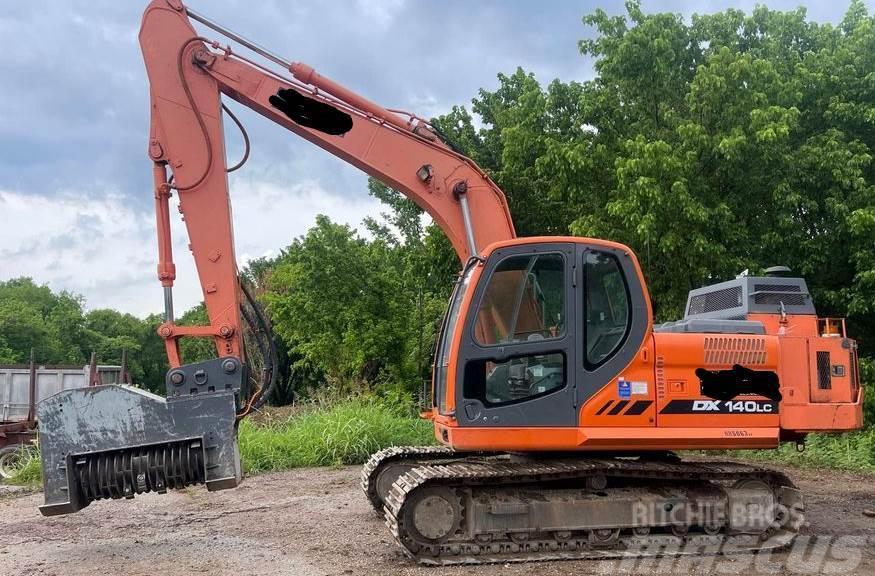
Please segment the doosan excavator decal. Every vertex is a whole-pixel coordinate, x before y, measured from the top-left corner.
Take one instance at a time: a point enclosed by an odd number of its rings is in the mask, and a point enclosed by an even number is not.
[[[707,399],[700,400],[672,400],[661,410],[659,414],[777,414],[780,410],[777,402],[770,400],[727,400],[723,401]]]

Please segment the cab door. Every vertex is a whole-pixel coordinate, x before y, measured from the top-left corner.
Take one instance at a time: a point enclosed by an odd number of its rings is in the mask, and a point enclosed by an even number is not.
[[[651,315],[649,303],[632,252],[627,248],[611,243],[581,243],[577,245],[577,269],[580,279],[577,293],[579,313],[576,317],[576,328],[579,339],[577,374],[577,401],[583,406],[598,393],[610,385],[620,398],[611,408],[644,409],[652,405],[652,386],[644,396],[634,396],[635,392],[626,388],[628,395],[624,394],[621,381],[623,375],[638,355],[650,330]]]
[[[577,406],[575,398],[577,356],[576,335],[576,317],[575,244],[558,242],[516,245],[498,249],[491,254],[476,286],[461,343],[456,379],[456,418],[459,425],[480,427],[577,426]]]

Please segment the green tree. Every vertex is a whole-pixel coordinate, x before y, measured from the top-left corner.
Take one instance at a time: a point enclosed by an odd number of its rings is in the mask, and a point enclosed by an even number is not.
[[[781,13],[759,5],[750,15],[735,9],[685,20],[674,13],[643,14],[638,1],[627,2],[625,15],[610,16],[599,9],[583,19],[595,34],[579,43],[581,54],[594,60],[595,78],[581,83],[554,81],[545,89],[523,70],[500,76],[497,91],[481,90],[471,105],[481,127],[464,107],[458,107],[435,122],[459,148],[483,165],[506,192],[520,235],[566,233],[617,240],[633,247],[642,263],[658,320],[680,317],[688,289],[731,277],[746,268],[754,272],[781,263],[806,277],[821,315],[845,316],[867,354],[875,352],[875,198],[872,156],[875,110],[871,70],[875,69],[875,22],[861,1],[854,0],[840,26],[808,22],[804,9]]]
[[[386,226],[373,221],[366,223],[373,239],[365,239],[347,226],[332,223],[326,216],[318,216],[315,227],[285,250],[271,273],[265,298],[277,333],[299,357],[296,366],[314,366],[336,381],[356,381],[369,385],[380,381],[407,382],[416,380],[416,354],[418,342],[418,315],[433,319],[441,305],[424,293],[420,262],[412,253],[416,248],[407,245]],[[418,230],[421,225],[418,218],[398,210],[395,223],[406,222],[402,235],[406,233],[410,242],[422,243]]]
[[[130,314],[123,313],[110,309],[96,309],[85,314],[83,350],[95,353],[100,364],[121,364],[123,351],[125,352],[128,370],[134,383],[155,392],[164,392],[163,377],[166,368],[166,361],[161,341],[156,332],[157,325],[153,326],[149,318],[142,320]]]
[[[163,315],[151,314],[141,321],[137,338],[139,349],[134,358],[143,370],[143,381],[134,380],[134,383],[154,392],[163,394],[165,389],[164,382],[165,374],[168,368],[167,358],[163,341],[157,334],[157,329],[163,321]]]
[[[82,299],[67,292],[53,293],[49,287],[36,285],[30,278],[17,278],[0,283],[0,354],[6,361],[23,363],[29,359],[31,347],[35,350],[38,361],[48,363],[84,363],[84,355],[82,347],[84,318],[82,310]]]
[[[193,363],[217,357],[217,353],[214,338],[188,337],[180,339],[180,353],[183,363]],[[210,322],[205,306],[203,302],[187,310],[177,319],[176,324],[183,326],[189,326],[193,325],[208,326]]]
[[[872,69],[873,23],[861,2],[853,2],[841,27],[807,22],[803,9],[784,13],[758,6],[749,17],[736,10],[695,17],[689,25],[671,14],[642,15],[637,3],[628,2],[627,17],[609,17],[600,11],[584,19],[598,31],[597,38],[580,43],[582,53],[596,58],[597,79],[587,84],[587,98],[596,102],[623,102],[608,115],[596,114],[584,118],[598,136],[615,154],[603,208],[579,215],[570,226],[575,233],[608,237],[627,242],[640,253],[661,318],[679,315],[688,289],[712,280],[728,278],[742,269],[760,270],[772,264],[785,264],[807,278],[822,314],[847,315],[871,352],[873,237],[870,216],[875,205],[871,158],[871,90],[861,79]],[[565,146],[542,164],[546,168],[577,161]],[[568,179],[558,170],[557,186],[572,186],[574,178]]]
[[[532,74],[518,69],[511,75],[498,74],[500,86],[495,92],[480,89],[479,96],[472,101],[472,109],[480,118],[485,127],[475,130],[473,116],[463,107],[455,107],[447,114],[434,119],[434,123],[454,146],[477,162],[503,190],[507,197],[517,233],[522,236],[566,233],[570,208],[563,197],[546,193],[551,187],[552,176],[538,169],[537,162],[550,148],[560,142],[567,142],[578,130],[580,114],[579,106],[582,86],[576,83],[564,84],[556,80],[543,92]]]
[[[167,365],[162,342],[156,332],[161,319],[157,316],[151,316],[143,320],[111,309],[98,309],[83,313],[83,297],[63,291],[55,293],[48,286],[35,284],[29,277],[0,282],[0,363],[25,363],[29,360],[31,347],[35,351],[37,361],[42,363],[84,365],[89,361],[92,352],[96,353],[99,364],[120,364],[123,350],[127,351],[128,366],[134,383],[156,392],[164,391],[164,375]]]

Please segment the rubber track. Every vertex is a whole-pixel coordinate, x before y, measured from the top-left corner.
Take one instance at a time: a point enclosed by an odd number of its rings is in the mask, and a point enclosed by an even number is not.
[[[504,541],[488,543],[468,542],[420,546],[407,535],[403,525],[404,507],[411,493],[418,488],[426,486],[475,487],[499,487],[585,477],[598,474],[614,477],[688,481],[694,480],[724,482],[746,479],[762,480],[772,487],[780,502],[781,486],[796,490],[789,478],[778,472],[738,463],[694,463],[639,460],[621,460],[578,458],[519,462],[497,459],[490,460],[425,463],[397,478],[386,500],[384,513],[386,524],[407,555],[426,565],[443,565],[576,559],[659,556],[669,554],[702,554],[702,549],[689,551],[688,545],[710,547],[722,552],[746,552],[765,549],[780,549],[792,543],[803,520],[801,503],[781,502],[791,508],[791,518],[783,527],[773,529],[765,541],[755,535],[690,535],[684,538],[666,534],[639,536],[622,534],[610,548],[590,546],[585,538],[567,540],[541,539],[518,543]]]

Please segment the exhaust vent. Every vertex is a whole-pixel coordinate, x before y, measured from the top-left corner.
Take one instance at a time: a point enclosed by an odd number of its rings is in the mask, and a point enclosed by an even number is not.
[[[740,285],[735,287],[727,288],[693,296],[690,300],[687,315],[694,315],[708,313],[737,308],[742,305],[742,290]]]

